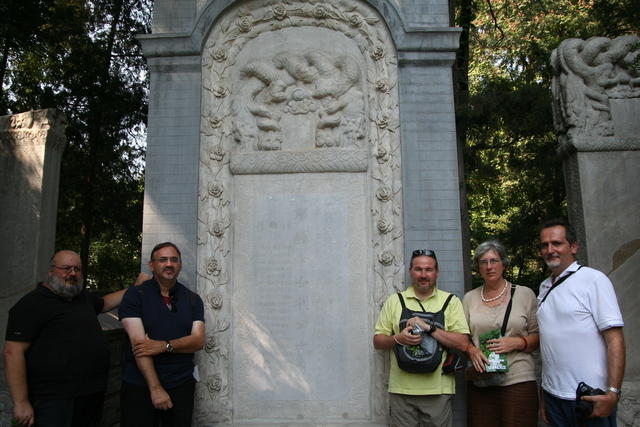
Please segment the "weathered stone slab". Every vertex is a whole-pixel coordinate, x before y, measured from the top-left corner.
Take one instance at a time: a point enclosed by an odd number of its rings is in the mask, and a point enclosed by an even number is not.
[[[197,287],[206,304],[207,345],[197,358],[202,381],[197,388],[196,419],[197,425],[366,426],[385,425],[388,411],[386,385],[388,353],[374,351],[370,342],[377,313],[388,295],[404,287],[404,255],[416,248],[434,248],[439,254],[442,288],[463,295],[464,283],[457,158],[451,68],[460,30],[448,27],[449,3],[439,0],[380,0],[346,1],[296,0],[272,3],[261,1],[160,0],[155,5],[154,34],[141,37],[150,66],[151,84],[143,252],[162,239],[182,242],[185,265],[196,265]],[[321,315],[310,301],[317,300],[337,311],[349,303],[356,316],[344,331],[336,329],[333,311],[328,326],[332,335],[291,333],[285,326],[292,316],[281,287],[300,300],[307,315],[315,319]],[[273,346],[313,348],[320,338],[321,357],[313,353],[279,358],[271,348],[256,346],[257,335]],[[319,264],[312,278],[305,278],[292,261],[299,257],[304,264]],[[252,316],[260,319],[258,332],[244,332],[243,318]],[[454,423],[464,425],[464,400],[456,400]],[[334,343],[347,340],[353,348],[366,353],[354,364],[352,352]],[[282,234],[257,226],[268,218]],[[291,368],[300,384],[292,385],[283,368]],[[308,280],[311,285],[291,289],[290,282]],[[346,374],[335,367],[339,360],[350,364]],[[354,212],[362,212],[361,223],[351,224]],[[191,223],[188,216],[196,209],[198,218]],[[242,356],[243,349],[249,349],[252,358]]]
[[[321,422],[368,419],[371,411],[370,403],[371,377],[369,365],[370,353],[370,302],[367,283],[370,279],[368,258],[364,256],[365,248],[356,243],[368,241],[367,219],[366,178],[364,174],[314,174],[302,180],[295,175],[247,176],[236,181],[236,241],[234,252],[233,330],[234,416],[238,422],[253,421],[263,425],[287,421]]]
[[[625,323],[624,329],[627,352],[626,370],[622,396],[618,410],[619,426],[640,426],[640,360],[633,354],[640,344],[639,323],[640,298],[637,289],[637,279],[640,275],[640,223],[637,218],[640,207],[640,167],[640,73],[631,65],[640,52],[640,38],[630,35],[613,39],[594,37],[587,40],[569,39],[562,42],[552,55],[552,63],[555,77],[553,83],[555,127],[559,134],[560,152],[564,157],[564,171],[569,203],[569,215],[577,230],[582,247],[578,255],[582,262],[600,270],[609,276],[615,287]]]
[[[5,332],[8,311],[22,296],[35,287],[36,282],[45,278],[49,259],[54,250],[58,195],[59,172],[62,153],[66,144],[64,116],[58,110],[46,109],[0,117],[0,193],[0,259],[4,268],[3,281],[0,290],[0,331]],[[6,388],[3,374],[0,380],[0,425],[10,425],[10,397],[1,391]],[[0,365],[3,371],[3,360]]]

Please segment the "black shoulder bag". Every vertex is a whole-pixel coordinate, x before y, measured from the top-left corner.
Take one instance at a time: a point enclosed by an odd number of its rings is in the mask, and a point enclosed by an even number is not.
[[[435,338],[428,334],[423,333],[421,344],[413,346],[406,346],[398,344],[394,345],[394,350],[399,368],[407,372],[414,373],[427,373],[434,372],[439,365],[442,359],[442,347]],[[408,320],[413,317],[419,317],[427,323],[432,324],[439,328],[444,329],[445,323],[445,319],[444,312],[454,294],[450,294],[440,311],[434,313],[430,312],[426,312],[419,300],[418,302],[423,312],[418,312],[410,310],[406,307],[402,294],[398,293],[402,309],[399,326],[401,331],[406,328]]]

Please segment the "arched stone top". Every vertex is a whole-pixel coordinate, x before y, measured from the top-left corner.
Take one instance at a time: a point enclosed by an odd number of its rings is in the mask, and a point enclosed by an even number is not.
[[[362,0],[362,3],[367,4],[376,10],[387,26],[401,61],[413,61],[428,60],[452,62],[459,44],[460,28],[454,27],[431,27],[406,24],[396,5],[390,0]],[[141,35],[137,37],[142,43],[146,58],[158,57],[197,56],[203,51],[205,42],[214,24],[227,9],[241,2],[240,0],[210,1],[197,19],[193,29],[190,33],[158,34]],[[352,4],[354,0],[342,1],[346,5]]]

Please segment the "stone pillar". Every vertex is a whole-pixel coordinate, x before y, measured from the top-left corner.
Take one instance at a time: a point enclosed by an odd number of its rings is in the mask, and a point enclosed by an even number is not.
[[[633,66],[634,59],[640,55],[639,37],[624,36],[613,39],[595,37],[587,40],[567,39],[552,53],[554,110],[554,123],[559,134],[560,152],[564,159],[564,169],[569,205],[569,216],[578,233],[581,249],[578,255],[581,262],[602,271],[609,276],[615,287],[625,323],[624,329],[627,348],[626,373],[618,415],[619,426],[640,426],[640,421],[635,414],[640,413],[640,359],[634,354],[640,345],[640,297],[637,286],[640,275],[640,166],[640,70]]]
[[[3,282],[0,291],[0,329],[4,337],[8,310],[39,281],[45,279],[48,261],[54,250],[60,164],[62,153],[66,144],[64,115],[53,108],[0,117],[0,207],[0,257],[3,267]],[[8,425],[10,404],[3,375],[0,381],[0,425]]]
[[[448,0],[364,0],[356,1],[293,0],[285,2],[246,1],[162,0],[154,15],[154,34],[141,37],[151,72],[151,80],[143,242],[143,252],[162,240],[173,240],[182,247],[184,263],[182,278],[206,300],[207,345],[197,358],[201,381],[197,388],[196,419],[197,425],[268,425],[379,426],[386,425],[388,354],[372,349],[373,326],[385,297],[406,286],[405,255],[417,247],[437,250],[441,271],[440,287],[462,296],[464,289],[458,174],[451,68],[460,30],[449,27]],[[464,425],[464,401],[456,401],[455,425]],[[196,11],[191,29],[184,28],[194,7]]]

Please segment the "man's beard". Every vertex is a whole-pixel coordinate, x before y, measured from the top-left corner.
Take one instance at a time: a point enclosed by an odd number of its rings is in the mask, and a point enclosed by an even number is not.
[[[63,280],[56,276],[52,275],[49,279],[48,283],[55,293],[60,296],[64,298],[71,299],[80,294],[83,288],[83,279],[78,277],[75,284],[66,284]]]
[[[545,262],[547,266],[550,270],[553,270],[555,268],[559,267],[561,263],[560,259],[554,258],[550,258],[552,259],[546,259]]]

